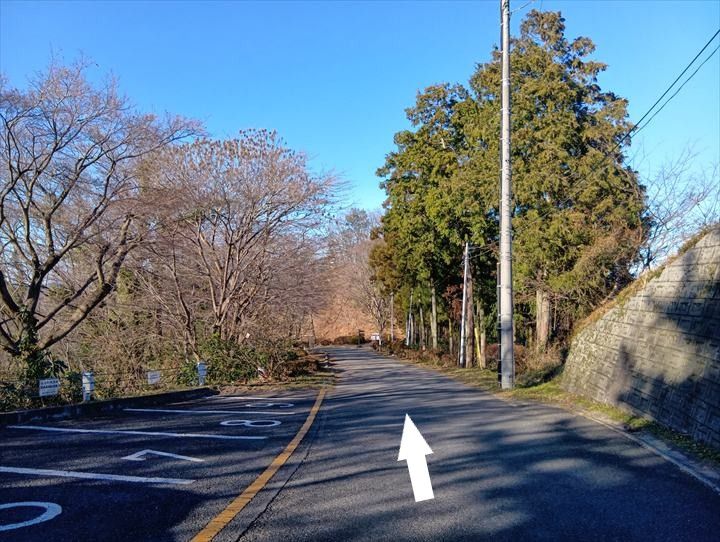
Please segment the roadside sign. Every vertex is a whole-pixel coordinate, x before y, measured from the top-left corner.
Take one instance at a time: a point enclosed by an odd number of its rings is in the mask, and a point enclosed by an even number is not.
[[[39,397],[52,396],[59,394],[60,380],[57,378],[50,378],[46,379],[39,379]]]
[[[161,372],[159,371],[148,371],[147,374],[147,380],[148,384],[152,385],[157,384],[160,382],[161,376]]]
[[[371,341],[378,342],[380,341],[380,334],[378,333],[372,333],[371,336]]]
[[[207,373],[207,367],[205,363],[203,362],[198,362],[197,365],[198,381],[200,386],[203,386],[205,384],[205,380]]]
[[[94,376],[92,372],[82,372],[82,383],[83,401],[87,401],[91,400],[94,391],[95,385],[95,381]]]

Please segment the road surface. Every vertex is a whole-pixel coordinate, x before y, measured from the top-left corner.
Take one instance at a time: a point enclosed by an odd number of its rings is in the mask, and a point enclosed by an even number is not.
[[[321,427],[308,457],[268,509],[240,539],[249,542],[288,540],[318,541],[365,540],[380,541],[583,540],[612,541],[657,540],[717,541],[720,533],[720,497],[670,463],[602,425],[549,406],[514,406],[431,371],[377,356],[368,351],[350,348],[334,351],[343,371],[340,382],[326,402]],[[396,462],[405,413],[409,414],[435,453],[427,456],[435,496],[432,500],[415,503],[405,462]]]
[[[333,348],[340,379],[327,395],[312,429],[290,460],[215,540],[269,541],[338,541],[619,540],[717,540],[720,532],[720,496],[657,455],[604,426],[553,407],[507,403],[429,370],[377,356],[370,349]],[[268,398],[211,398],[99,418],[28,424],[34,427],[0,429],[0,466],[16,471],[0,472],[0,504],[27,502],[53,504],[62,511],[47,520],[0,533],[0,540],[190,540],[264,470],[291,440],[307,416],[316,393],[292,391]],[[435,453],[427,457],[435,499],[415,503],[406,463],[396,461],[405,415],[409,414]],[[35,507],[0,509],[0,525],[19,524],[58,509]],[[143,462],[127,458],[149,449],[186,458],[146,454]],[[86,432],[49,431],[38,427],[82,430]],[[107,476],[77,479],[77,473]],[[54,469],[71,475],[50,474]],[[236,420],[251,420],[250,427]],[[139,478],[131,481],[111,476]]]

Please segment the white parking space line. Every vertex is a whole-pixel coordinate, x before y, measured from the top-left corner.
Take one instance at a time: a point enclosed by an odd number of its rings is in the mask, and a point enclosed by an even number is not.
[[[264,402],[269,401],[279,401],[284,402],[292,400],[302,400],[302,398],[286,397],[261,397],[239,396],[212,396],[210,397],[206,397],[205,400],[213,400],[211,399],[220,400],[255,400]]]
[[[194,410],[172,409],[139,408],[138,408],[125,408],[124,411],[131,412],[171,413],[182,414],[238,414],[277,415],[293,415],[297,412],[278,411],[274,412],[264,411],[253,411],[231,410]]]
[[[151,436],[165,436],[181,438],[204,438],[226,440],[258,440],[267,439],[267,436],[243,436],[216,434],[178,433],[128,430],[110,430],[90,429],[66,428],[39,426],[11,425],[6,428],[57,432],[107,434],[121,434]]]
[[[48,477],[59,477],[89,479],[126,482],[137,483],[160,484],[190,484],[196,481],[191,479],[164,478],[158,477],[143,477],[97,473],[44,469],[24,468],[8,467],[0,466],[0,473],[24,474]]]

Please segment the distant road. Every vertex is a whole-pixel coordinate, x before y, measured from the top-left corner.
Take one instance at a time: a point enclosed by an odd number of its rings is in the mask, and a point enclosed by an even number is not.
[[[342,374],[338,385],[325,401],[322,425],[305,461],[273,502],[242,537],[242,541],[341,541],[345,540],[400,541],[562,540],[575,541],[717,541],[720,530],[720,496],[656,455],[601,425],[548,405],[516,406],[465,386],[438,373],[374,355],[364,348],[334,349]],[[396,462],[405,413],[409,414],[435,453],[427,457],[436,499],[415,503],[405,462]]]

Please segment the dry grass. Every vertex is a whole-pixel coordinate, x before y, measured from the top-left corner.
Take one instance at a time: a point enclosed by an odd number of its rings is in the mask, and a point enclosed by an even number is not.
[[[276,391],[306,389],[318,389],[326,387],[330,387],[335,384],[337,377],[334,371],[330,369],[321,369],[311,374],[298,376],[284,380],[264,381],[257,380],[247,384],[233,385],[226,385],[218,388],[221,394],[230,394],[253,391]]]

